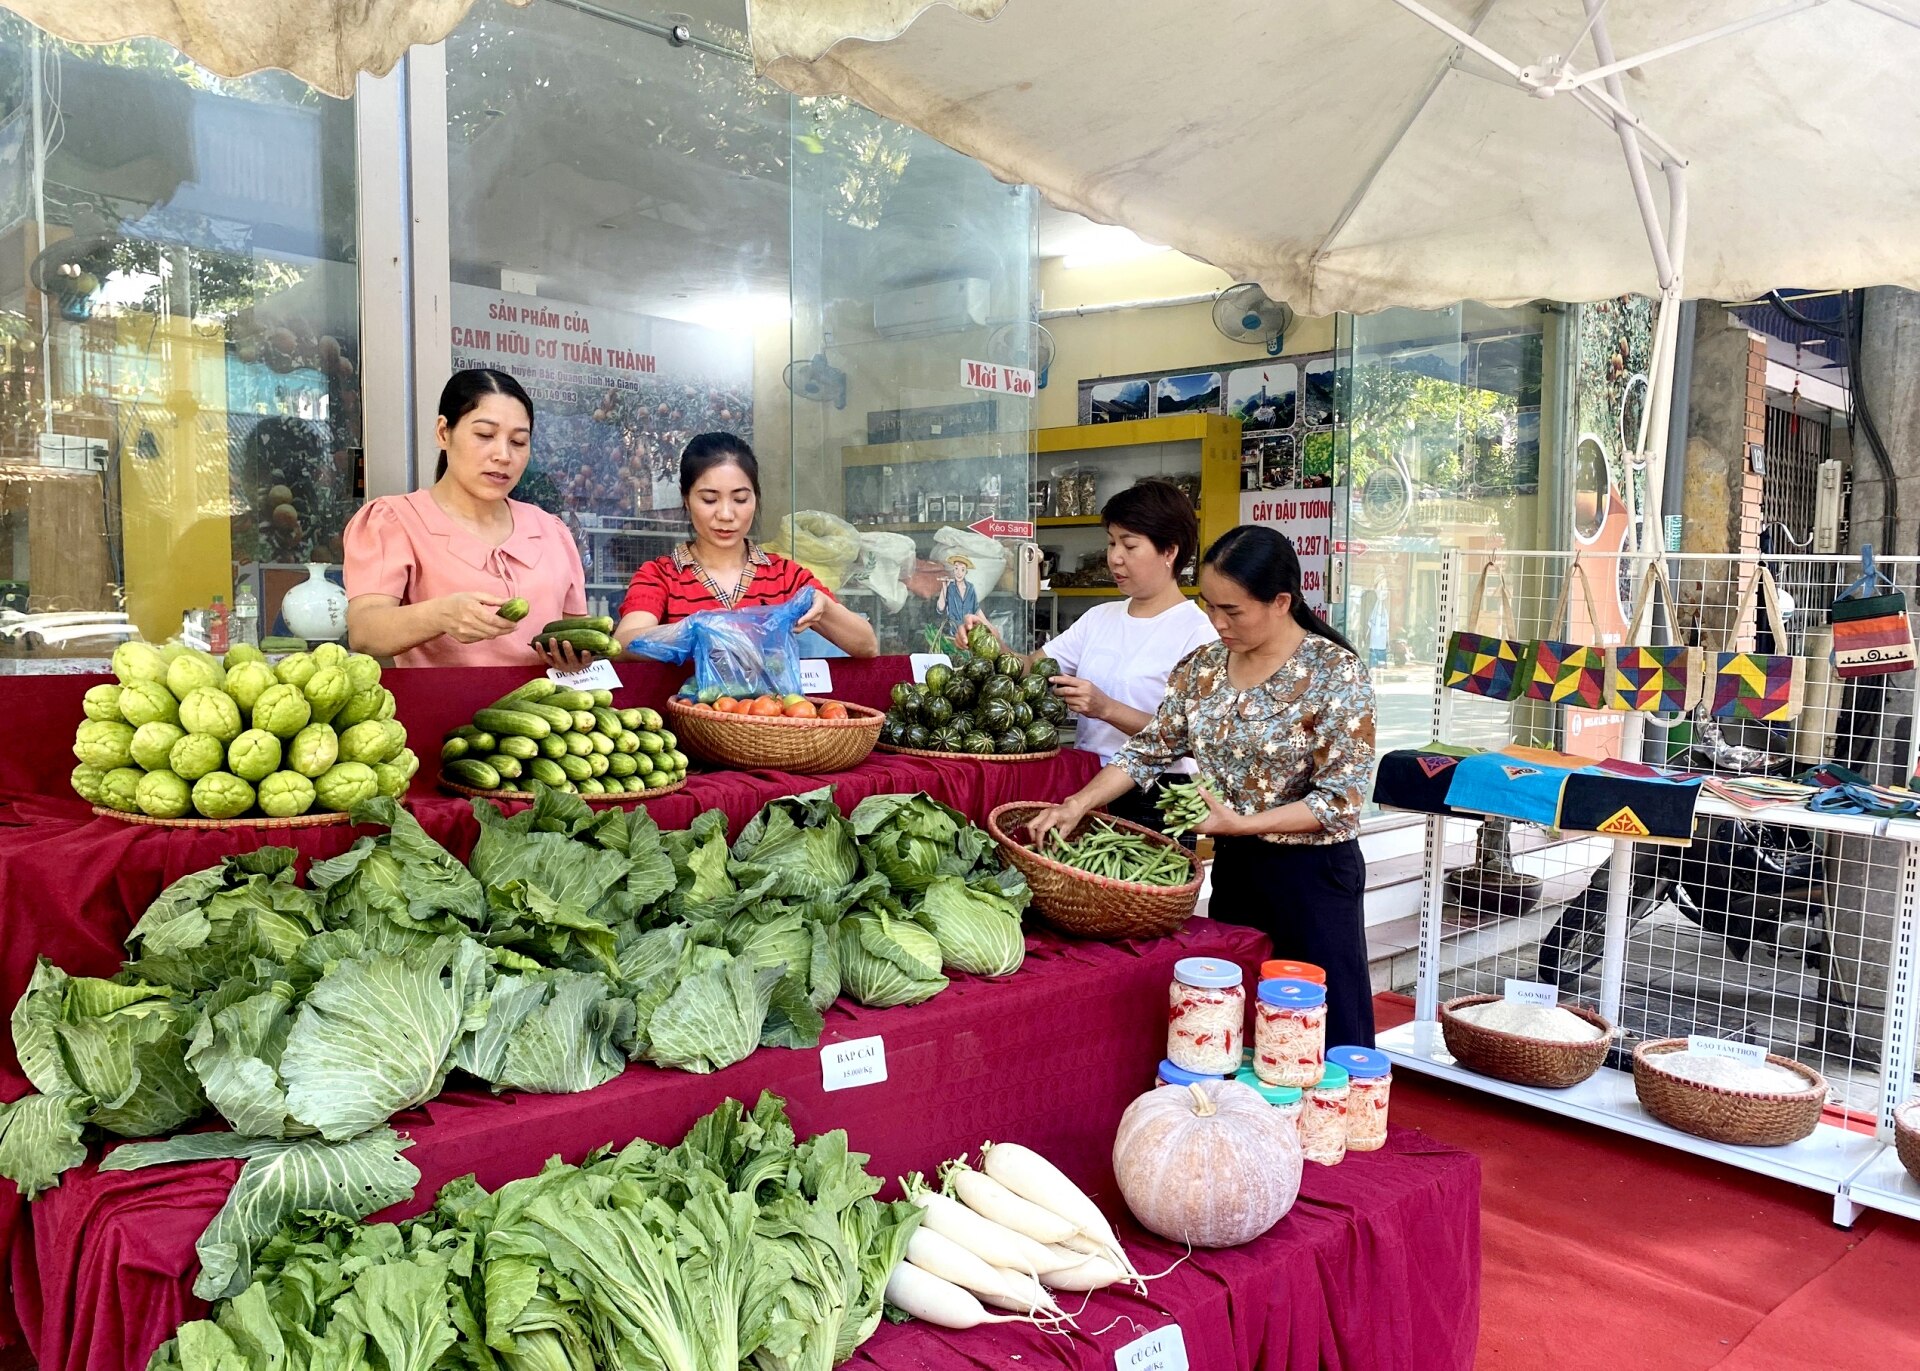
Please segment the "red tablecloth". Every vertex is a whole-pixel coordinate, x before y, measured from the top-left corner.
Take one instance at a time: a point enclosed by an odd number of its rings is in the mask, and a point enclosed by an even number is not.
[[[74,975],[111,975],[121,963],[124,937],[165,884],[239,851],[273,843],[296,846],[307,861],[339,854],[357,835],[345,827],[283,831],[158,829],[96,818],[67,788],[72,730],[81,716],[80,697],[98,676],[0,676],[0,715],[18,722],[0,756],[0,1016],[11,1011],[42,954]],[[1098,767],[1094,756],[1069,749],[1045,761],[993,763],[876,754],[851,771],[811,777],[771,771],[695,773],[683,791],[646,804],[662,828],[683,828],[709,807],[725,809],[734,835],[767,800],[832,782],[844,810],[873,794],[922,788],[979,822],[999,803],[1022,799],[1059,799],[1085,783]],[[532,674],[518,669],[388,671],[399,714],[431,759],[436,739]],[[434,792],[430,760],[407,803],[428,831],[464,860],[478,833],[469,802]],[[892,684],[910,674],[905,658],[833,661],[834,695],[858,703],[884,704]],[[621,705],[661,702],[685,675],[650,664],[621,664]],[[0,1179],[0,1287],[22,1204],[12,1184]],[[0,1030],[0,1102],[27,1092],[9,1034]],[[16,1340],[7,1300],[0,1296],[0,1348]]]
[[[7,748],[0,749],[0,822],[24,822],[32,816],[8,813],[7,803],[32,796],[73,800],[66,780],[74,765],[71,749],[73,734],[82,718],[81,699],[86,689],[110,677],[75,675],[0,676],[0,717],[11,721]],[[451,729],[471,721],[473,714],[536,674],[532,668],[388,669],[382,680],[395,695],[396,715],[406,726],[424,765],[414,793],[433,794],[439,741]],[[907,657],[831,660],[832,697],[877,708],[886,707],[892,685],[912,676]],[[625,662],[615,665],[624,685],[616,694],[617,706],[660,706],[686,677],[686,670],[648,662]]]
[[[801,1133],[843,1126],[881,1176],[926,1169],[987,1140],[1014,1138],[1041,1149],[1117,1214],[1108,1148],[1121,1111],[1146,1084],[1164,1047],[1164,990],[1176,958],[1203,953],[1230,957],[1251,971],[1267,949],[1255,932],[1198,920],[1173,938],[1115,946],[1034,937],[1023,973],[998,983],[964,978],[923,1006],[877,1012],[840,1005],[828,1014],[829,1039],[883,1035],[889,1079],[880,1085],[823,1095],[817,1052],[766,1050],[710,1078],[640,1067],[588,1095],[503,1097],[457,1091],[395,1121],[416,1140],[407,1156],[424,1174],[415,1200],[381,1217],[419,1213],[442,1183],[471,1171],[490,1187],[531,1171],[550,1154],[576,1160],[593,1146],[639,1136],[670,1142],[725,1095],[751,1101],[763,1087],[782,1094]],[[1149,1329],[1171,1312],[1185,1324],[1193,1367],[1465,1368],[1471,1365],[1478,1293],[1478,1165],[1472,1158],[1401,1133],[1389,1151],[1328,1172],[1311,1167],[1306,1199],[1275,1233],[1242,1250],[1201,1254],[1145,1297],[1103,1295],[1089,1329],[1124,1311]],[[181,1318],[195,1315],[193,1241],[224,1198],[239,1165],[228,1161],[105,1175],[83,1168],[33,1206],[31,1240],[15,1245],[15,1292],[32,1349],[44,1371],[136,1369]],[[1119,1329],[1092,1346],[991,1328],[958,1335],[908,1327],[882,1333],[861,1363],[875,1368],[1007,1366],[1006,1351],[1021,1351],[1022,1365],[1109,1366]],[[1169,1266],[1179,1254],[1138,1236],[1143,1267]]]

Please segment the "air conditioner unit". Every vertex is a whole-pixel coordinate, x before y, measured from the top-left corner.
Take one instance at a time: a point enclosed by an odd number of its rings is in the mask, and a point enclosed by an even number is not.
[[[874,328],[881,337],[891,339],[913,338],[955,331],[985,323],[989,296],[988,282],[978,278],[962,278],[926,284],[878,295],[874,303]]]

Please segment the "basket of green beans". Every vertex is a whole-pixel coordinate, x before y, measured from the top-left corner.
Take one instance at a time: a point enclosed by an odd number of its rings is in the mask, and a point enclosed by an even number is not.
[[[1038,848],[1027,841],[1026,826],[1047,805],[1018,801],[995,808],[986,826],[1008,861],[1026,877],[1035,905],[1046,919],[1069,934],[1106,940],[1162,936],[1178,929],[1195,911],[1202,874],[1197,859],[1173,840],[1144,827],[1101,813],[1087,815],[1071,832],[1050,834]]]

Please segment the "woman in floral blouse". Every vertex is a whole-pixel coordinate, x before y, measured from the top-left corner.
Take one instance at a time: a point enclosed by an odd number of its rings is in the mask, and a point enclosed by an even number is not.
[[[1174,670],[1156,715],[1083,790],[1034,818],[1029,830],[1036,841],[1054,826],[1070,828],[1089,812],[1150,781],[1183,754],[1195,759],[1211,815],[1196,830],[1216,839],[1210,912],[1215,919],[1259,928],[1271,937],[1275,957],[1311,961],[1328,973],[1328,1045],[1373,1045],[1372,1002],[1364,932],[1365,865],[1356,835],[1374,758],[1375,702],[1366,667],[1354,648],[1304,603],[1298,557],[1287,537],[1269,528],[1241,525],[1219,538],[1203,557],[1199,585],[1219,641],[1194,650]]]

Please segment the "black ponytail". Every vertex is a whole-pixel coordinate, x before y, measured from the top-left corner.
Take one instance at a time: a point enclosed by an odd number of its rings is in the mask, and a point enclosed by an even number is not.
[[[443,388],[437,412],[446,422],[450,430],[477,407],[487,394],[501,394],[518,401],[527,411],[529,435],[534,424],[534,406],[523,386],[511,374],[493,369],[465,369],[455,373]],[[445,476],[448,463],[447,452],[441,449],[435,474],[436,481]]]
[[[1253,599],[1272,604],[1281,594],[1291,595],[1291,616],[1304,631],[1330,641],[1356,657],[1361,656],[1351,643],[1308,605],[1302,592],[1302,577],[1298,556],[1290,540],[1278,531],[1264,526],[1241,524],[1221,536],[1206,551],[1202,565],[1242,586]]]

